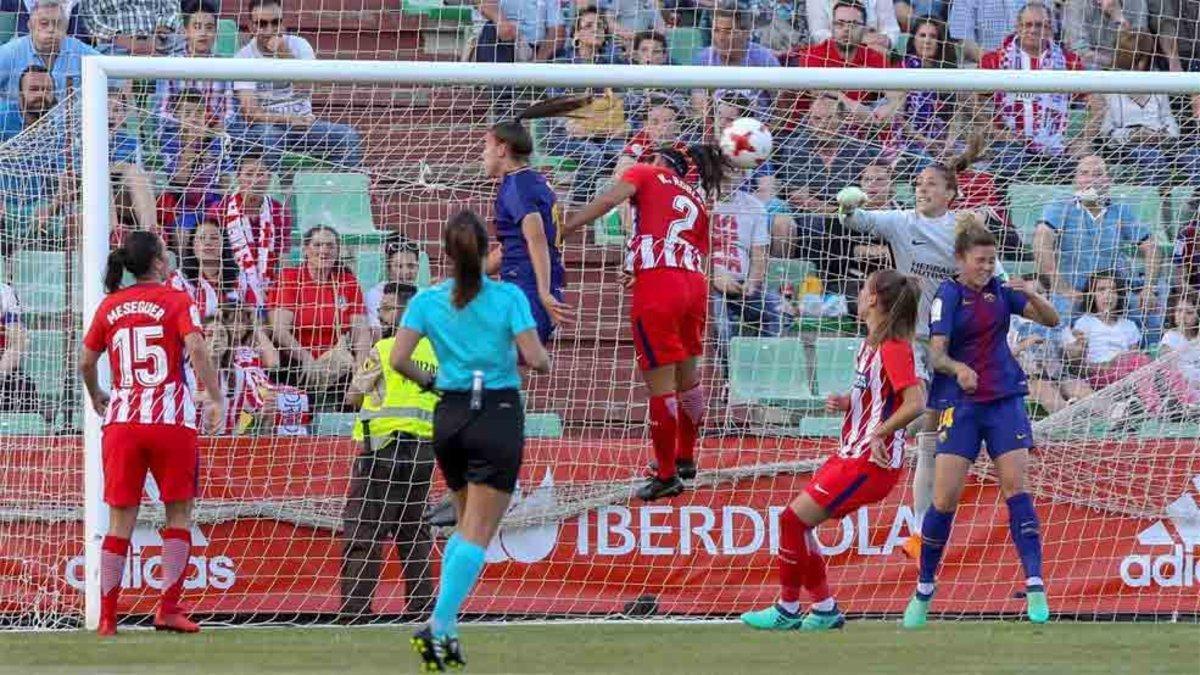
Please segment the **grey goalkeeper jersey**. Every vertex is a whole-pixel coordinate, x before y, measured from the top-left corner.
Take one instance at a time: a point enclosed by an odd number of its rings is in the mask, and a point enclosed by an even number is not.
[[[869,211],[857,209],[845,217],[844,224],[854,230],[877,236],[890,245],[896,271],[917,277],[922,291],[917,324],[917,336],[928,339],[930,305],[942,281],[957,274],[954,252],[955,226],[955,211],[950,211],[938,218],[927,218],[912,210]],[[997,276],[1004,277],[1003,269],[997,260]]]

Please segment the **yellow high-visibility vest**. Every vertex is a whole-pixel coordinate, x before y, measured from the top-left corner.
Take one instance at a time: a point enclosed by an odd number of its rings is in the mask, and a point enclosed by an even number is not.
[[[371,438],[387,437],[396,432],[406,433],[419,438],[428,439],[432,437],[434,409],[439,399],[437,393],[422,391],[417,383],[405,377],[391,367],[389,358],[395,338],[385,338],[373,345],[382,370],[382,386],[364,396],[359,417],[354,426],[352,436],[356,440],[363,440],[362,418],[369,420]],[[423,338],[417,343],[411,359],[424,369],[432,373],[438,368],[438,360],[428,339]]]

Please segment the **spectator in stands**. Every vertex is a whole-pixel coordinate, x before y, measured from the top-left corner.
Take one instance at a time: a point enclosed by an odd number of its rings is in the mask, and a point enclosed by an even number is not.
[[[591,103],[573,112],[569,117],[550,120],[547,142],[552,154],[563,155],[576,160],[577,168],[572,179],[570,200],[581,204],[589,201],[603,177],[609,175],[623,147],[628,128],[623,97],[608,88]],[[607,20],[594,5],[581,9],[576,17],[571,43],[555,60],[560,63],[581,64],[599,63],[611,64],[620,62],[620,57],[611,38]]]
[[[77,13],[93,40],[98,50],[108,54],[141,56],[182,54],[183,46],[178,32],[181,26],[180,15],[180,2],[176,0],[79,0]]]
[[[388,284],[393,283],[412,286],[416,284],[419,268],[420,247],[414,242],[401,235],[390,239],[385,244],[386,278],[367,291],[364,298],[369,325],[375,329],[381,328],[379,312],[381,299]]]
[[[920,163],[952,155],[959,150],[955,137],[956,128],[955,119],[957,97],[954,92],[924,91],[909,91],[904,94],[902,108],[894,118],[889,144],[901,154],[900,160],[906,164]],[[907,45],[907,51],[901,62],[902,68],[957,68],[955,49],[946,37],[946,25],[938,19],[923,17],[915,21],[912,35]]]
[[[1066,368],[1063,350],[1063,335],[1066,329],[1066,321],[1053,328],[1048,328],[1022,317],[1013,316],[1007,340],[1011,349],[1027,376],[1030,400],[1038,404],[1048,413],[1053,414],[1075,400],[1091,394],[1093,390],[1086,382],[1075,376]],[[1037,292],[1044,295],[1049,291],[1039,275],[1032,275],[1025,280],[1038,284]],[[1054,303],[1061,317],[1069,316],[1070,306],[1061,301]]]
[[[233,84],[237,101],[239,120],[230,126],[230,134],[244,143],[264,146],[270,154],[271,163],[277,167],[278,154],[284,152],[310,154],[343,167],[354,168],[360,165],[362,156],[359,134],[352,126],[319,119],[313,114],[312,100],[308,92],[289,82],[244,81]],[[236,53],[239,58],[312,60],[315,54],[309,42],[301,36],[283,33],[281,0],[250,0],[250,14],[254,37]]]
[[[1174,277],[1172,287],[1172,294],[1190,299],[1195,303],[1200,297],[1200,198],[1195,198],[1189,202],[1188,223],[1179,228],[1174,241],[1173,256]]]
[[[253,150],[240,155],[237,164],[236,189],[209,212],[209,217],[223,226],[228,243],[246,285],[245,302],[261,307],[266,301],[268,290],[274,281],[279,278],[283,259],[290,252],[292,221],[286,206],[268,194],[271,178],[271,174],[261,154]]]
[[[537,61],[541,62],[550,61],[556,53],[565,36],[565,24],[561,2],[547,2],[543,0],[480,0],[478,11],[487,20],[477,39],[473,61],[507,63]]]
[[[630,57],[633,65],[666,65],[670,62],[666,36],[661,33],[650,31],[644,31],[635,36]],[[629,122],[634,127],[644,124],[648,112],[652,106],[649,99],[672,95],[672,90],[660,90],[644,88],[632,88],[624,91],[623,96]]]
[[[1114,66],[1118,49],[1131,49],[1138,33],[1147,30],[1147,13],[1146,0],[1065,0],[1063,19],[1063,46],[1078,55],[1088,69],[1106,69]],[[1150,45],[1151,57],[1154,49],[1154,42],[1151,37]]]
[[[167,282],[172,286],[189,294],[203,319],[216,318],[223,307],[242,302],[245,290],[239,270],[220,224],[211,219],[205,219],[188,233],[180,258],[180,265]]]
[[[54,85],[49,73],[44,67],[37,65],[30,65],[20,75],[18,79],[19,96],[16,102],[0,102],[0,107],[3,111],[3,115],[0,119],[0,141],[7,141],[41,120],[55,106]]]
[[[317,407],[339,407],[355,365],[363,360],[371,346],[371,332],[368,326],[361,290],[352,272],[343,265],[338,234],[332,227],[318,226],[308,230],[303,237],[303,261],[299,267],[284,269],[276,283],[272,285],[268,299],[272,337],[278,346],[288,381],[304,388],[317,397]]]
[[[920,18],[933,18],[946,22],[950,0],[895,0],[894,9],[900,29],[904,33],[913,34],[916,21]]]
[[[786,54],[798,46],[809,43],[810,39],[805,8],[800,7],[796,0],[764,0],[763,5],[764,16],[760,15],[760,24],[756,32],[757,39],[765,47],[778,54]]]
[[[820,42],[793,50],[785,59],[785,64],[794,67],[868,68],[885,68],[890,66],[887,56],[863,44],[867,12],[860,0],[835,0],[831,10],[833,21],[832,37]],[[889,92],[881,96],[878,92],[849,91],[833,94],[786,94],[781,98],[792,100],[780,107],[790,111],[786,116],[794,121],[806,111],[813,97],[835,95],[843,104],[845,114],[849,114],[857,123],[870,127],[888,124],[905,97],[901,92]]]
[[[638,34],[647,31],[654,31],[662,34],[667,28],[660,0],[604,0],[598,3],[599,7],[604,14],[613,33],[622,43],[625,52],[636,51],[634,43]],[[594,4],[595,0],[582,0],[581,1]]]
[[[1156,340],[1161,330],[1164,313],[1165,279],[1159,280],[1159,253],[1154,238],[1146,225],[1140,222],[1132,205],[1113,201],[1110,195],[1111,183],[1104,160],[1094,154],[1079,160],[1074,180],[1075,196],[1046,206],[1035,230],[1033,249],[1038,272],[1049,278],[1051,294],[1064,296],[1073,302],[1080,300],[1094,274],[1112,274],[1130,285],[1135,294],[1130,300],[1143,332]],[[1135,274],[1132,262],[1122,251],[1127,246],[1136,246],[1143,260],[1142,272]]]
[[[861,141],[843,136],[846,115],[844,107],[838,100],[829,96],[821,96],[814,100],[809,108],[805,127],[792,134],[778,150],[782,164],[781,172],[777,177],[788,200],[794,208],[803,213],[831,213],[836,209],[835,195],[841,188],[854,182],[866,165],[875,159],[877,151]]]
[[[114,245],[123,240],[125,232],[138,229],[162,234],[157,219],[157,212],[152,178],[142,167],[142,150],[140,140],[136,134],[129,131],[128,118],[134,112],[124,97],[110,97],[109,102],[110,170],[112,175],[120,180],[114,180],[110,216],[112,225],[110,234]],[[75,155],[74,166],[81,167],[80,149],[77,144],[72,149]]]
[[[766,268],[771,240],[770,218],[763,202],[746,189],[732,189],[730,195],[716,204],[710,226],[712,267],[710,275],[712,316],[716,325],[718,353],[724,355],[732,336],[747,327],[763,337],[778,336],[782,330],[782,299],[776,291],[765,287]]]
[[[65,99],[69,87],[78,87],[82,56],[97,54],[96,50],[77,39],[66,35],[68,9],[61,0],[39,0],[29,19],[30,35],[15,38],[0,47],[0,94],[10,101],[16,101],[19,96],[19,77],[30,65],[37,65],[49,71],[54,83],[54,92],[57,100]]]
[[[996,124],[993,131],[994,141],[991,147],[993,169],[1005,178],[1011,178],[1032,164],[1056,171],[1062,164],[1059,158],[1067,148],[1066,133],[1069,122],[1071,95],[1062,93],[1027,94],[1012,92],[995,92],[992,102]],[[1084,66],[1078,57],[1053,40],[1050,10],[1040,3],[1031,2],[1019,12],[1017,32],[1005,39],[1000,48],[984,54],[980,62],[980,68],[998,70],[1081,70]],[[1074,150],[1075,154],[1082,154],[1093,133],[1087,130]],[[1093,113],[1089,126],[1096,119]]]
[[[1200,353],[1194,346],[1200,338],[1200,316],[1197,311],[1197,303],[1195,297],[1180,297],[1174,305],[1172,329],[1165,333],[1160,344],[1160,355],[1165,355],[1192,347],[1193,351],[1180,357],[1176,362],[1173,372],[1172,393],[1177,402],[1189,406],[1193,415],[1200,406]]]
[[[198,92],[203,98],[210,127],[222,131],[228,124],[234,114],[232,83],[223,81],[189,80],[159,80],[156,84],[155,97],[160,128],[158,132],[161,138],[166,138],[173,132],[178,123],[175,114],[175,103],[177,95],[186,91]],[[218,25],[217,9],[211,0],[183,0],[182,19],[185,56],[195,58],[213,57]]]
[[[29,342],[28,334],[22,320],[23,310],[12,287],[0,282],[0,412],[30,412],[41,413],[48,426],[54,423],[54,406],[52,402],[39,394],[36,384],[23,369],[22,362],[27,354]]]
[[[52,226],[54,215],[59,213],[71,197],[72,191],[63,170],[67,160],[65,131],[61,116],[47,120],[55,103],[53,82],[48,71],[40,65],[29,65],[18,78],[20,94],[17,103],[2,102],[3,115],[0,119],[0,141],[7,142],[28,128],[46,121],[41,128],[9,148],[15,157],[22,158],[1,174],[3,200],[0,204],[4,248],[30,245],[30,239],[49,236],[52,240],[58,234]],[[109,151],[119,152],[122,144],[113,142]]]
[[[1098,273],[1088,276],[1083,297],[1083,314],[1076,319],[1063,339],[1064,353],[1068,361],[1076,363],[1082,375],[1091,387],[1101,390],[1151,362],[1150,357],[1140,349],[1144,335],[1136,324],[1125,316],[1124,293],[1118,278],[1110,273]],[[1134,383],[1142,405],[1150,412],[1157,412],[1161,407],[1161,397],[1154,382],[1146,377]]]
[[[772,67],[780,65],[778,59],[769,49],[751,39],[754,25],[754,13],[738,7],[736,0],[721,0],[712,14],[712,44],[698,52],[692,64],[704,66],[735,66]],[[695,90],[692,95],[693,113],[701,119],[708,119],[710,112],[710,102],[708,92],[704,90]],[[772,94],[765,90],[756,90],[751,93],[757,102],[757,107],[764,112],[770,109],[772,102]]]
[[[864,11],[861,44],[885,56],[898,45],[901,33],[892,0],[865,0],[861,3]],[[834,35],[833,27],[835,23],[834,10],[839,3],[826,0],[806,0],[807,24],[812,44],[817,44],[830,40]]]
[[[1027,0],[953,0],[950,4],[948,23],[951,38],[961,43],[963,61],[967,64],[979,64],[985,53],[999,49],[1004,41],[1017,27],[1019,14],[1027,4]]]
[[[1139,182],[1163,186],[1171,179],[1175,156],[1181,172],[1192,176],[1200,175],[1200,167],[1195,166],[1200,154],[1190,149],[1173,152],[1180,136],[1179,126],[1172,111],[1170,97],[1165,94],[1103,94],[1104,111],[1100,129],[1100,154],[1112,163],[1136,169]],[[1143,71],[1149,70],[1153,61],[1154,39],[1143,32],[1138,36],[1132,65],[1134,70]]]
[[[224,136],[207,113],[203,95],[195,91],[184,91],[176,95],[173,108],[177,123],[172,131],[163,136],[160,148],[168,183],[158,200],[159,223],[167,233],[176,236],[193,229],[220,200],[228,187],[228,178],[234,171],[232,158]]]
[[[20,36],[29,34],[30,30],[29,26],[32,12],[38,5],[42,4],[41,0],[0,0],[0,12],[17,14],[15,29],[15,35]],[[61,0],[64,13],[69,19],[66,30],[66,34],[86,41],[89,39],[77,14],[73,12],[79,0]]]

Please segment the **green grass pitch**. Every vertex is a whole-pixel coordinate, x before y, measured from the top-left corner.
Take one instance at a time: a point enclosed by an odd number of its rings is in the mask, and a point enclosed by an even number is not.
[[[989,673],[1185,673],[1200,674],[1200,627],[1195,624],[1061,623],[1038,627],[1016,622],[934,622],[922,631],[902,632],[895,622],[852,621],[845,630],[823,634],[753,632],[733,624],[574,624],[465,627],[462,636],[470,673],[656,673],[815,674],[900,673],[910,675]],[[75,673],[186,674],[335,673],[339,675],[418,672],[408,641],[409,628],[265,628],[261,629],[211,629],[193,637],[127,630],[115,638],[102,640],[86,632],[0,634],[0,674]]]

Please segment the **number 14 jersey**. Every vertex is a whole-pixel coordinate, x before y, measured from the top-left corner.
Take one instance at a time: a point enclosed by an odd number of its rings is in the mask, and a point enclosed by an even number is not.
[[[633,185],[636,191],[631,200],[634,218],[634,232],[629,241],[625,265],[626,270],[634,274],[652,269],[663,268],[683,269],[704,274],[704,259],[709,253],[709,218],[704,200],[698,191],[669,169],[643,163],[631,166],[620,179]]]
[[[107,352],[112,376],[111,396],[104,423],[163,424],[197,429],[197,409],[190,390],[184,339],[190,334],[202,330],[198,313],[188,294],[160,283],[141,283],[108,294],[101,303],[83,340],[84,347],[97,352]]]

